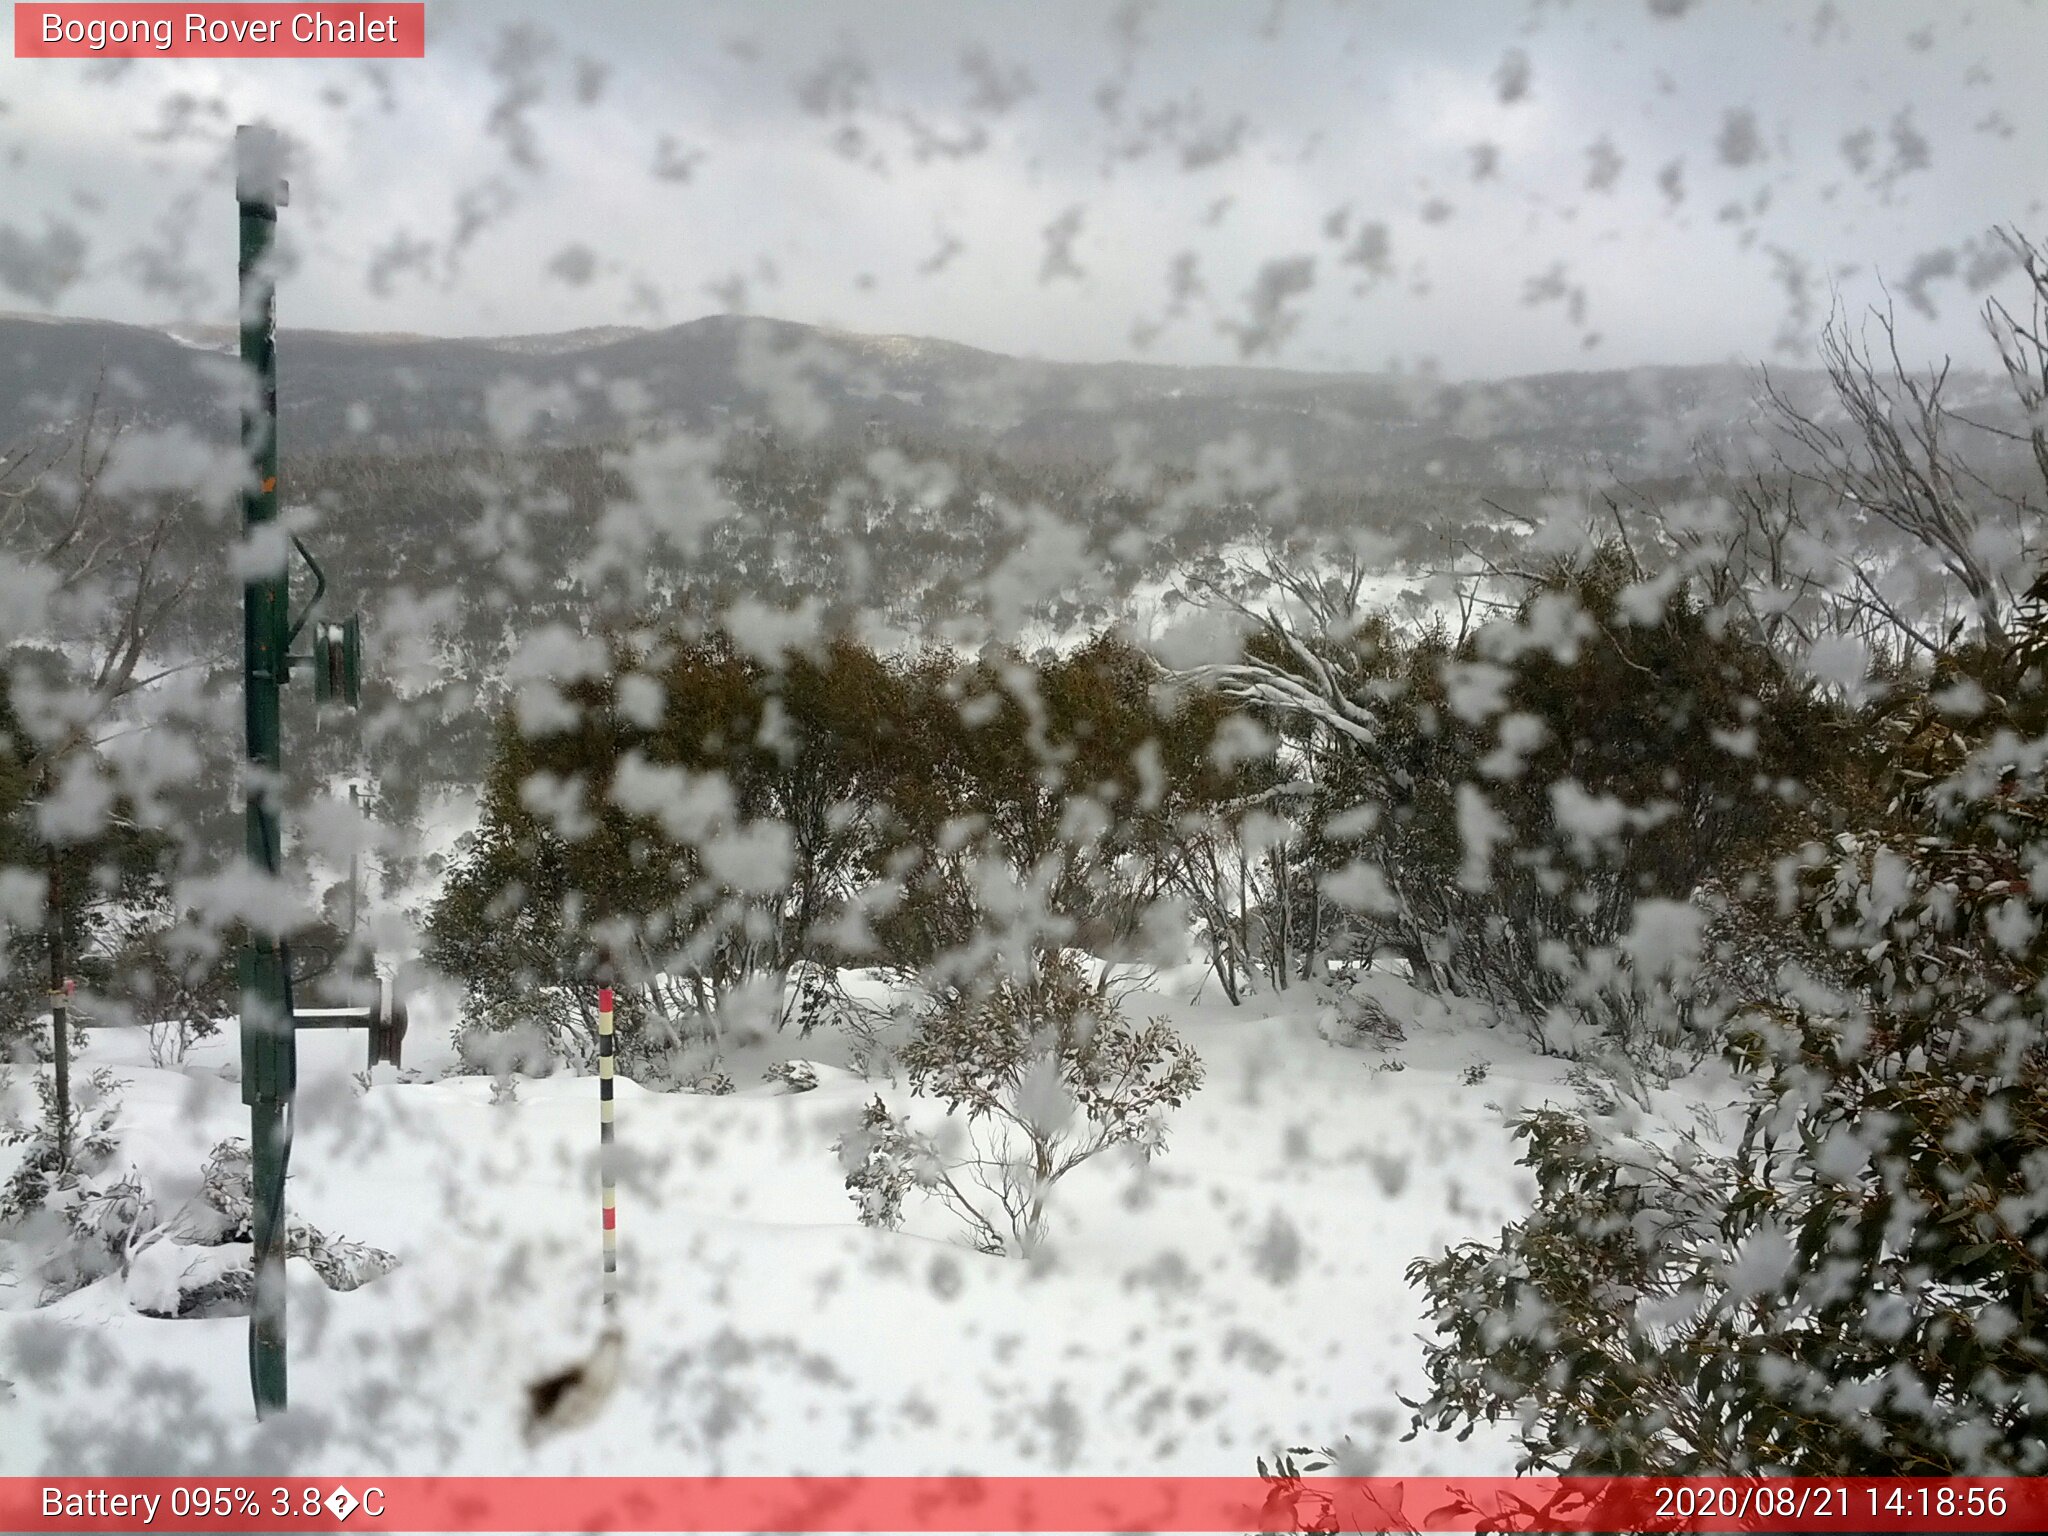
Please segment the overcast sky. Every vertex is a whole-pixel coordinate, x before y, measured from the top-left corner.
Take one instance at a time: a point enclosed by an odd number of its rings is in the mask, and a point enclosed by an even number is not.
[[[1376,4],[1297,0],[1117,7],[1100,3],[523,4],[429,0],[427,58],[395,63],[148,61],[129,65],[10,59],[0,67],[0,305],[141,321],[231,317],[234,221],[225,160],[236,121],[270,119],[297,144],[284,324],[455,335],[673,322],[735,309],[866,331],[918,333],[1042,357],[1440,369],[1450,376],[1803,355],[1836,286],[1852,305],[1869,301],[1880,273],[1913,321],[1915,346],[1981,360],[1974,313],[1996,272],[1992,226],[2048,230],[2048,11],[2027,3],[1746,4],[1738,0]]]

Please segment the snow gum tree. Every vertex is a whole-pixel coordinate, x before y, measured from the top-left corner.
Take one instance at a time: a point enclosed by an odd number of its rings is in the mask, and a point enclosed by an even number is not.
[[[1784,1005],[1745,1016],[1730,1049],[1749,1084],[1736,1151],[1712,1155],[1692,1136],[1661,1143],[1561,1109],[1526,1117],[1516,1128],[1541,1191],[1536,1211],[1492,1243],[1469,1243],[1412,1267],[1438,1328],[1418,1424],[1519,1418],[1526,1466],[1569,1471],[1878,1473],[1916,1476],[2043,1472],[2048,1458],[2048,1009],[2042,990],[2044,949],[2030,876],[2044,822],[2037,768],[2020,789],[1996,765],[2014,741],[1993,732],[1989,751],[1959,752],[1952,771],[1933,781],[1917,816],[1882,835],[1842,836],[1826,858],[1787,870],[1792,901],[1842,958],[1833,976],[1800,978]]]
[[[721,636],[618,643],[603,672],[562,688],[552,715],[505,718],[486,790],[484,816],[429,924],[430,958],[465,984],[471,1025],[499,1031],[525,1023],[577,1061],[592,1050],[587,998],[571,986],[606,966],[627,991],[621,1044],[628,1056],[711,1031],[719,1009],[735,990],[764,979],[773,989],[806,954],[813,933],[869,863],[888,740],[898,718],[892,674],[859,646],[840,645],[771,670]]]
[[[1109,637],[1036,662],[1001,653],[969,663],[938,655],[882,656],[845,637],[770,659],[719,635],[618,642],[597,673],[565,683],[544,703],[505,716],[484,795],[484,814],[428,924],[429,956],[467,990],[466,1016],[479,1030],[531,1029],[575,1060],[588,1057],[591,1020],[569,986],[608,960],[627,989],[623,1050],[647,1049],[709,1031],[725,1001],[749,986],[785,999],[780,1022],[804,1022],[807,990],[786,983],[850,964],[880,965],[920,984],[954,985],[938,971],[975,971],[992,945],[1018,959],[1068,939],[1106,953],[1131,942],[1148,908],[1166,889],[1183,822],[1222,794],[1205,749],[1227,706],[1197,692],[1154,701],[1164,675],[1146,655]]]
[[[1273,725],[1295,824],[1289,876],[1276,865],[1269,925],[1353,962],[1393,954],[1422,987],[1488,1004],[1568,1052],[1651,1056],[1678,1044],[1701,1019],[1690,952],[1702,946],[1705,914],[1692,904],[1707,881],[1760,858],[1801,823],[1778,787],[1797,762],[1842,731],[1766,650],[1720,624],[1683,591],[1645,599],[1645,573],[1625,546],[1612,541],[1534,572],[1495,620],[1455,638],[1439,625],[1413,631],[1358,608],[1276,604],[1260,610],[1242,659],[1201,670],[1201,681]]]
[[[1964,450],[1972,423],[1945,403],[1946,370],[1890,373],[1837,324],[1823,348],[1841,409],[1827,421],[1777,400],[1802,459],[1793,474],[1910,540],[1947,596],[1917,609],[1858,571],[1834,611],[1854,621],[1816,667],[1834,670],[1865,752],[1815,764],[1844,822],[1783,855],[1748,907],[1752,930],[1790,933],[1767,985],[1744,987],[1727,1048],[1745,1086],[1733,1137],[1650,1135],[1593,1112],[1548,1108],[1517,1123],[1540,1194],[1529,1218],[1411,1266],[1437,1327],[1417,1427],[1516,1421],[1527,1467],[1571,1471],[2039,1476],[2048,1466],[2048,955],[2040,911],[2048,895],[2048,581],[2040,577],[2039,495],[2048,480],[2038,424],[2024,437],[2042,484],[2002,491]],[[2038,300],[2026,324],[1994,304],[1987,317],[2026,419],[2036,423],[2048,361],[2048,278],[2033,247],[2019,247]],[[1913,616],[1930,608],[1954,616],[1944,632]]]

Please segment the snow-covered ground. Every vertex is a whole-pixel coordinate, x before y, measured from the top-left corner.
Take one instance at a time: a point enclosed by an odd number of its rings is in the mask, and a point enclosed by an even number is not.
[[[456,1076],[358,1091],[359,1035],[302,1036],[300,1112],[290,1196],[293,1211],[325,1231],[394,1251],[402,1266],[356,1292],[329,1293],[304,1261],[291,1262],[291,1412],[258,1427],[249,1413],[244,1318],[170,1321],[143,1316],[118,1276],[36,1310],[17,1291],[0,1312],[0,1374],[16,1384],[0,1408],[0,1473],[230,1471],[320,1473],[1249,1473],[1256,1454],[1349,1436],[1386,1471],[1498,1474],[1513,1467],[1506,1433],[1398,1442],[1421,1384],[1420,1305],[1402,1270],[1450,1240],[1494,1235],[1530,1198],[1503,1124],[1505,1110],[1571,1097],[1561,1062],[1536,1056],[1504,1032],[1420,1016],[1386,1053],[1337,1045],[1307,990],[1228,1007],[1192,968],[1129,1000],[1132,1016],[1167,1015],[1204,1056],[1208,1081],[1172,1123],[1168,1152],[1147,1168],[1104,1155],[1059,1186],[1049,1251],[1037,1261],[981,1256],[950,1236],[944,1212],[917,1206],[901,1234],[858,1226],[831,1143],[877,1089],[900,1105],[904,1092],[824,1065],[815,1092],[744,1080],[734,1096],[659,1094],[620,1084],[622,1309],[628,1347],[622,1382],[595,1423],[528,1448],[519,1437],[526,1383],[586,1352],[598,1331],[597,1083],[579,1076],[519,1081],[512,1103],[494,1103],[489,1079]],[[138,1031],[94,1033],[82,1065],[111,1065],[127,1087],[119,1163],[139,1167],[166,1206],[193,1192],[208,1147],[249,1125],[230,1071],[232,1036],[199,1045],[180,1070],[153,1069]],[[410,1059],[430,1069],[447,1064],[446,1013],[414,1024]],[[823,1055],[791,1037],[791,1056]]]

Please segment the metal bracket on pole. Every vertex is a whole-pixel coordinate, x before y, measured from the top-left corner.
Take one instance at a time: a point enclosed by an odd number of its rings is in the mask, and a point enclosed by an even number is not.
[[[377,978],[377,996],[368,1002],[343,1006],[294,1009],[293,1024],[298,1029],[332,1029],[365,1028],[368,1032],[368,1065],[371,1069],[381,1064],[400,1065],[403,1040],[409,1026],[409,1006],[389,977]]]
[[[287,648],[296,640],[316,611],[328,585],[324,571],[304,544],[296,535],[292,535],[290,541],[315,577],[315,588],[304,612],[289,626],[284,643]]]

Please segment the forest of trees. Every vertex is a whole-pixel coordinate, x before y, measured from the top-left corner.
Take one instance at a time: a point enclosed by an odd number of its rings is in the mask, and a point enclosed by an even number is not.
[[[1856,723],[1787,678],[1750,639],[1710,629],[1694,602],[1674,599],[1654,625],[1616,619],[1622,556],[1611,547],[1585,569],[1562,567],[1525,597],[1525,618],[1562,599],[1594,622],[1569,662],[1544,649],[1489,661],[1486,638],[1363,620],[1343,635],[1257,632],[1235,664],[1177,674],[1114,633],[1047,657],[881,656],[847,638],[770,664],[721,634],[620,644],[606,674],[564,686],[544,727],[508,713],[485,792],[484,822],[432,919],[433,954],[472,988],[474,1016],[504,1024],[535,999],[592,975],[602,952],[673,1027],[710,1019],[727,992],[765,976],[774,991],[798,967],[884,966],[911,976],[1005,938],[1117,957],[1170,954],[1189,926],[1228,997],[1397,958],[1421,986],[1494,1002],[1539,1030],[1561,1013],[1588,1026],[1586,1041],[1634,1047],[1687,1021],[1693,993],[1599,967],[1641,922],[1797,841],[1814,813],[1777,790],[1827,740],[1852,772]],[[1482,816],[1499,853],[1475,862],[1468,826]],[[1010,913],[993,903],[993,885],[1030,906]]]

